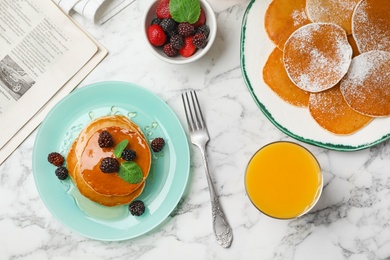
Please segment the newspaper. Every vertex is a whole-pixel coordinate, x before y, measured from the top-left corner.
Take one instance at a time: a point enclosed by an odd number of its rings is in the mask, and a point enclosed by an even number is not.
[[[75,12],[86,18],[92,22],[98,24],[103,24],[122,10],[136,0],[53,0],[64,12],[68,14],[72,14],[72,12]]]
[[[31,1],[27,0],[0,0],[0,132],[0,165],[35,128],[36,128],[56,102],[75,88],[78,84],[106,55],[107,51],[84,31],[78,27],[76,23],[66,15],[50,0]]]

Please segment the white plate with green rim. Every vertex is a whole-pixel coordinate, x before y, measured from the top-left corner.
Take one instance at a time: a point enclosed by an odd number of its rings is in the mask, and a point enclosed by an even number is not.
[[[305,108],[296,107],[284,101],[273,92],[266,84],[263,80],[262,71],[264,65],[275,46],[267,35],[264,26],[264,17],[266,10],[271,2],[271,0],[252,0],[249,4],[244,15],[242,23],[241,40],[241,67],[244,79],[249,90],[255,102],[266,117],[280,130],[291,137],[303,142],[324,148],[341,151],[354,151],[364,149],[380,143],[390,138],[390,117],[378,118],[375,119],[362,129],[350,135],[336,135],[320,127],[317,123],[311,116],[309,110]]]

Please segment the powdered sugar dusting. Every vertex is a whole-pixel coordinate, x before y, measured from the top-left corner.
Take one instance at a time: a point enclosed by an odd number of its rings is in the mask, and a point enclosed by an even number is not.
[[[345,32],[341,28],[333,24],[317,23],[313,23],[302,27],[293,33],[287,42],[285,48],[284,63],[288,74],[291,79],[297,86],[306,91],[313,92],[318,92],[333,87],[345,74],[348,70],[351,61],[352,49],[349,44]]]
[[[293,23],[295,27],[305,23],[308,19],[308,18],[304,10],[293,10],[293,11],[291,15],[292,19],[293,19]]]
[[[364,0],[357,5],[357,6],[352,19],[353,29],[353,35],[356,41],[358,48],[361,53],[373,50],[379,50],[390,51],[390,3],[386,0]]]
[[[351,33],[351,19],[353,11],[359,0],[306,0],[306,7],[308,14],[309,19],[314,22],[325,22],[334,23],[342,27],[349,33]]]
[[[342,80],[340,89],[348,104],[356,110],[368,115],[377,116],[383,116],[390,112],[390,72],[389,68],[390,62],[390,52],[376,50],[361,54],[353,59],[349,71],[343,80]],[[378,109],[386,112],[376,112]]]
[[[329,21],[324,21],[324,19],[332,19],[332,17],[337,17],[344,16],[348,15],[344,12],[348,12],[350,17],[359,0],[352,1],[350,0],[312,0],[307,0],[307,8],[309,17],[312,21],[319,22],[331,22]],[[336,9],[339,12],[335,12]]]

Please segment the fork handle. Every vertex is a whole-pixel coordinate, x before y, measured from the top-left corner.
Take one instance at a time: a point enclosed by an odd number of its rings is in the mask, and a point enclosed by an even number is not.
[[[213,230],[217,241],[221,246],[226,248],[231,246],[232,241],[233,237],[232,230],[228,223],[219,201],[218,197],[216,194],[214,186],[209,172],[208,163],[206,155],[205,147],[200,147],[201,155],[202,157],[208,183],[211,201],[212,210],[213,226]]]

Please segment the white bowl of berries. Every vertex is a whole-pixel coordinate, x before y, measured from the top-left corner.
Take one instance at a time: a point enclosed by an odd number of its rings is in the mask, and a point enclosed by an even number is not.
[[[215,13],[209,3],[205,0],[153,0],[147,8],[144,17],[144,23],[145,39],[148,47],[155,56],[169,63],[178,64],[185,64],[197,60],[207,53],[211,47],[215,39],[217,30],[217,25]]]

